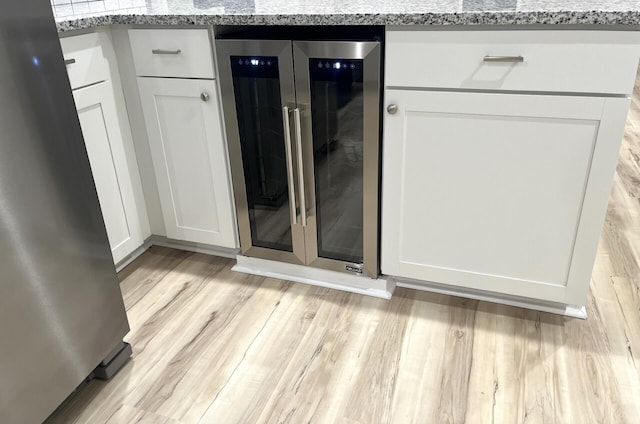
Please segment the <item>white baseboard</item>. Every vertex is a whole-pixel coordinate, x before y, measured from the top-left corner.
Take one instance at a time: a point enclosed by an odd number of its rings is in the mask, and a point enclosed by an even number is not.
[[[457,287],[453,288],[449,286],[434,283],[404,279],[396,277],[387,277],[391,280],[394,280],[397,287],[401,287],[433,292],[443,294],[502,304],[534,310],[562,315],[582,319],[587,319],[586,307],[582,306],[566,305],[548,302],[540,301],[533,299],[516,297],[485,292]]]
[[[360,294],[387,299],[391,298],[395,285],[393,281],[386,278],[373,279],[359,276],[354,276],[344,273],[305,266],[238,255],[236,259],[237,263],[231,270],[262,276],[286,280],[323,287]]]

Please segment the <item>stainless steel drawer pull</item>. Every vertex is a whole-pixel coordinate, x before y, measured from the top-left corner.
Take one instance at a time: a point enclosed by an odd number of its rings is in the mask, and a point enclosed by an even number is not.
[[[204,92],[202,92],[200,96],[201,100],[205,102],[209,100],[210,97],[208,93]]]
[[[76,60],[73,58],[69,58],[71,59],[67,59],[64,61],[65,65],[66,66],[76,63]]]
[[[306,228],[307,222],[307,215],[305,193],[305,180],[303,170],[302,138],[301,126],[300,111],[298,107],[293,110],[296,140],[298,175],[299,201],[300,207],[301,225]]]
[[[181,53],[181,49],[171,50],[157,49],[153,49],[152,52],[153,54],[166,55],[177,55]]]
[[[290,114],[288,106],[283,106],[283,120],[285,144],[286,166],[288,186],[291,225],[297,224],[296,196],[295,195],[295,184],[293,170],[293,158],[291,138],[290,119]]]
[[[503,63],[519,63],[524,62],[524,57],[522,56],[485,56],[484,58],[484,62]]]

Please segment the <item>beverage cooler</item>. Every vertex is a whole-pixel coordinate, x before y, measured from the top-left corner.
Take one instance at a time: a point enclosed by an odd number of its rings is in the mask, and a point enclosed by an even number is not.
[[[241,245],[242,255],[304,265],[376,278],[379,273],[378,259],[380,111],[380,43],[376,41],[225,40],[217,40],[217,53]]]

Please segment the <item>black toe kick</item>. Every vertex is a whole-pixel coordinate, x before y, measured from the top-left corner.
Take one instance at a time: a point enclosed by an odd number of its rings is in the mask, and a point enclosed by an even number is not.
[[[112,378],[126,363],[130,358],[132,354],[132,349],[130,343],[122,342],[107,358],[96,367],[93,373],[93,377],[102,380],[107,380]]]

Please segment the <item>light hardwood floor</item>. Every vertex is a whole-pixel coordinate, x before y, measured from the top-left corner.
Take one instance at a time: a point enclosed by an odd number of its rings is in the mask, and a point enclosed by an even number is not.
[[[133,358],[111,382],[92,381],[84,386],[49,420],[53,423],[427,423],[640,423],[640,86],[636,88],[591,285],[586,321],[494,304],[398,288],[391,301],[232,272],[232,260],[154,247],[119,274],[132,330],[127,339],[133,346]]]

